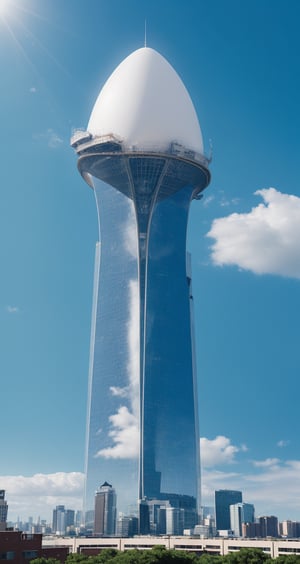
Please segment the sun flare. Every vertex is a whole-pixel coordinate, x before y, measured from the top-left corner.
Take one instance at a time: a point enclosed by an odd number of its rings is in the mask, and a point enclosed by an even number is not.
[[[11,0],[0,0],[0,16],[2,16],[6,15],[9,11],[10,9],[12,4]]]

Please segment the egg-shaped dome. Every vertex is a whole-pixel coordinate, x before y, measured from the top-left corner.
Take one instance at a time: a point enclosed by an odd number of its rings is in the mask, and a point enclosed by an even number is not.
[[[203,154],[203,143],[200,127],[192,101],[181,79],[166,59],[153,49],[145,47],[135,51],[130,55],[116,68],[103,87],[97,99],[91,114],[87,129],[94,136],[113,134],[121,138],[125,148],[134,147],[138,149],[163,151],[168,149],[171,142],[176,142],[189,149]]]

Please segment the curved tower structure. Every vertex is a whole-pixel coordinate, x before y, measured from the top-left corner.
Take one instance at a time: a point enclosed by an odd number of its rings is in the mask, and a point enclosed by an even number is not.
[[[94,492],[100,480],[112,482],[125,511],[128,504],[138,497],[140,501],[140,532],[154,532],[166,532],[166,521],[171,518],[184,526],[191,526],[196,514],[199,485],[199,448],[196,379],[193,340],[190,261],[186,251],[186,235],[189,207],[209,183],[208,161],[203,153],[202,136],[193,104],[180,78],[166,60],[154,50],[146,47],[134,52],[119,65],[103,87],[94,106],[86,131],[76,131],[70,142],[77,152],[79,171],[95,193],[101,230],[101,243],[97,243],[91,342],[86,460],[86,510],[93,507]]]

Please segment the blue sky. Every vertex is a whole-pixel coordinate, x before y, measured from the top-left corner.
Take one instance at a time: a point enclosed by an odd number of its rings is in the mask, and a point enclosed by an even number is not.
[[[193,285],[196,317],[200,420],[203,467],[203,502],[211,505],[213,488],[242,488],[245,501],[255,503],[256,513],[300,520],[300,448],[298,439],[300,256],[299,122],[300,42],[298,27],[300,8],[298,0],[257,0],[165,1],[111,0],[0,0],[0,120],[2,133],[0,179],[2,198],[0,227],[2,267],[0,305],[2,400],[0,487],[6,488],[10,517],[47,516],[57,503],[79,508],[82,481],[94,251],[98,235],[95,199],[76,170],[76,158],[68,144],[73,127],[85,127],[99,90],[119,62],[144,43],[144,22],[147,18],[147,43],[168,59],[184,81],[198,113],[207,152],[210,138],[213,144],[212,181],[202,201],[193,203],[190,217],[188,246],[193,256]]]

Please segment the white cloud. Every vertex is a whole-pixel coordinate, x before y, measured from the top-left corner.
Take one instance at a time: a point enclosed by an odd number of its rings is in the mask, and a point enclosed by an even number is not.
[[[135,458],[138,456],[139,438],[139,434],[138,421],[135,415],[129,412],[128,408],[122,405],[118,410],[116,414],[111,415],[109,418],[112,428],[109,434],[113,442],[113,446],[102,449],[95,455],[96,458],[100,457],[109,458]]]
[[[32,476],[0,476],[0,480],[1,488],[6,490],[6,499],[8,503],[8,520],[15,520],[18,515],[26,520],[29,515],[42,516],[48,519],[51,519],[53,509],[59,504],[63,504],[68,508],[81,509],[82,503],[82,496],[84,476],[81,472],[59,472],[51,474],[44,474],[38,473]]]
[[[251,461],[255,467],[269,468],[278,467],[278,463],[281,461],[277,458],[266,458],[268,459],[258,461],[258,460]]]
[[[48,142],[48,146],[51,148],[55,148],[59,147],[63,143],[63,139],[54,131],[52,129],[48,129],[46,136]]]
[[[49,128],[46,132],[33,135],[33,138],[38,141],[42,140],[46,142],[49,148],[54,149],[55,149],[61,146],[64,142],[62,138],[51,128]]]
[[[129,383],[129,391],[133,413],[138,420],[139,416],[139,412],[140,400],[139,396],[140,378],[140,335],[139,333],[140,321],[139,285],[138,280],[131,280],[129,284],[129,304],[130,313],[127,328],[127,334],[129,353],[129,361],[127,367],[127,371]]]
[[[20,312],[20,311],[19,307],[15,306],[8,305],[7,307],[6,305],[6,311],[11,314],[15,314]]]
[[[239,447],[232,445],[230,439],[224,436],[220,435],[214,439],[210,440],[204,437],[200,439],[200,447],[201,463],[203,467],[211,467],[220,465],[233,463],[235,459],[235,455],[241,450],[245,450],[246,449],[245,445]]]
[[[210,195],[208,196],[204,195],[203,202],[202,206],[203,205],[205,207],[209,206],[209,205],[213,200],[214,202],[215,197],[214,195]]]
[[[117,412],[109,417],[111,428],[108,434],[111,439],[113,444],[109,447],[101,449],[96,453],[95,457],[114,458],[137,458],[139,451],[139,370],[140,362],[139,339],[139,289],[137,280],[131,280],[129,283],[129,309],[130,313],[127,328],[127,334],[129,357],[127,368],[128,382],[128,386],[123,388],[115,386],[110,386],[110,391],[115,397],[128,398],[129,403],[129,407],[124,405],[120,406]]]
[[[296,278],[300,278],[300,248],[299,244],[300,232],[300,199],[296,196],[282,193],[273,188],[258,190],[255,194],[261,196],[264,202],[255,207],[248,213],[233,213],[226,217],[215,219],[207,236],[215,240],[211,248],[211,255],[214,265],[236,265],[242,269],[249,270],[257,274],[272,274]]]
[[[281,440],[277,442],[277,446],[281,448],[288,446],[290,443],[290,441],[288,440]]]
[[[112,395],[118,397],[127,397],[128,395],[128,388],[126,387],[123,388],[115,386],[110,386],[110,390]]]
[[[37,91],[36,86],[35,88],[34,86],[30,88],[29,91],[31,93],[36,93]]]
[[[125,251],[129,254],[130,258],[136,260],[138,253],[137,238],[137,234],[136,217],[134,207],[132,201],[128,199],[128,215],[125,224],[121,227],[124,234],[124,239],[123,237]]]

